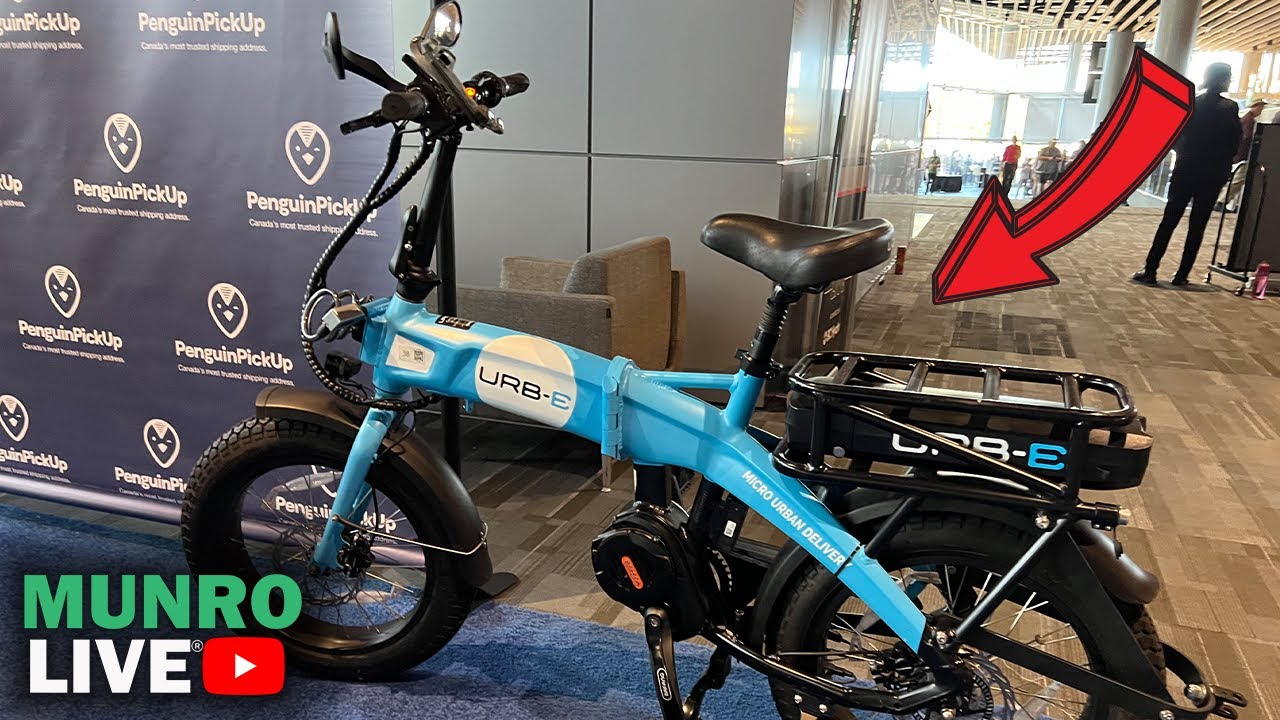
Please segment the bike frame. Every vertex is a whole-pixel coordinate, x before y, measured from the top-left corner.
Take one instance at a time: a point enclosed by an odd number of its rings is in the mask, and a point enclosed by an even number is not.
[[[610,360],[553,341],[491,325],[431,313],[422,305],[395,296],[367,303],[361,360],[373,368],[373,383],[379,398],[400,397],[414,389],[486,404],[600,443],[603,454],[643,465],[685,467],[697,472],[739,499],[805,549],[855,593],[913,650],[919,649],[927,621],[906,593],[802,482],[775,471],[769,451],[746,431],[764,380],[750,375],[646,371],[622,356]],[[346,462],[323,537],[314,552],[314,561],[320,568],[337,568],[345,519],[359,519],[370,494],[366,478],[385,437],[398,418],[391,410],[369,409]],[[729,390],[729,403],[723,410],[689,395],[683,389]]]

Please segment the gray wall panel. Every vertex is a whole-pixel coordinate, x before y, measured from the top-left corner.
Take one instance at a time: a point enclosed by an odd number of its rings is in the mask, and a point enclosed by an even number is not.
[[[594,153],[780,160],[782,153],[793,4],[776,0],[647,0],[595,0],[594,9],[592,148]]]
[[[458,283],[496,287],[499,279],[501,257],[517,255],[572,259],[587,251],[587,159],[583,157],[470,150],[463,148],[457,156],[454,178]],[[424,170],[401,196],[403,207],[417,203],[427,174]]]
[[[665,234],[673,243],[673,264],[687,272],[688,324],[685,364],[686,368],[725,370],[737,367],[732,353],[749,342],[772,285],[764,277],[704,247],[698,238],[701,227],[714,215],[725,212],[747,212],[768,215],[777,214],[780,189],[780,167],[772,163],[688,161],[627,158],[594,158],[592,172],[592,248],[608,247],[636,237]]]
[[[470,133],[465,146],[514,150],[541,150],[563,152],[586,152],[587,144],[589,41],[589,0],[468,0],[463,3],[463,33],[455,49],[459,76],[466,80],[480,70],[490,70],[502,75],[522,71],[530,77],[531,87],[525,94],[502,102],[494,112],[505,121],[507,131],[500,137],[487,132]],[[422,0],[395,0],[396,38],[398,52],[420,30],[427,3]],[[397,76],[406,81],[410,76],[398,61]]]

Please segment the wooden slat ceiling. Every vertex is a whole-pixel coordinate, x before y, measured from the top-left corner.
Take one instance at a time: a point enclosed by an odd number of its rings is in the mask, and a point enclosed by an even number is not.
[[[1141,40],[1151,41],[1154,37],[1160,0],[940,0],[941,23],[951,31],[994,55],[999,47],[1001,33],[1009,26],[1017,26],[1023,48],[1105,40],[1107,32],[1114,30],[1131,30]],[[1196,44],[1197,50],[1263,51],[1280,52],[1280,0],[1203,0]]]

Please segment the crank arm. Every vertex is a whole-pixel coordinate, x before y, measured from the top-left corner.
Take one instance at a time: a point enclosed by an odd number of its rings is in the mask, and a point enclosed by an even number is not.
[[[672,636],[667,614],[664,608],[649,608],[644,611],[646,641],[649,648],[654,680],[664,720],[697,720],[700,716],[700,709],[708,691],[722,688],[732,666],[730,653],[723,648],[717,648],[710,659],[708,668],[691,690],[687,699],[682,701],[676,671]]]
[[[1167,720],[1203,720],[1212,714],[1231,719],[1237,717],[1233,706],[1243,706],[1245,700],[1239,693],[1215,687],[1199,699],[1197,708],[1187,708],[1177,704],[1168,697],[1160,698],[1138,690],[1042,651],[980,628],[974,628],[966,640],[966,644],[1006,660],[1087,694],[1102,702],[1123,708],[1140,717]],[[1169,667],[1184,681],[1199,682],[1199,673],[1182,654],[1166,646],[1180,660]],[[1173,665],[1184,665],[1182,673]],[[1185,677],[1189,666],[1191,678]]]
[[[653,678],[664,720],[686,720],[677,677],[674,654],[674,645],[667,612],[664,608],[652,607],[643,611],[646,642],[649,649]]]

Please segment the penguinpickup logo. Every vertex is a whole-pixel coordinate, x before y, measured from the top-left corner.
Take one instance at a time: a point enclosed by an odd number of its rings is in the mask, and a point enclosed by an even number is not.
[[[175,355],[181,359],[199,360],[204,366],[179,364],[179,371],[189,373],[275,384],[294,384],[286,379],[227,369],[223,367],[257,368],[269,372],[274,370],[288,375],[294,367],[294,361],[284,352],[221,345],[213,347],[181,339],[174,339]],[[206,308],[217,330],[229,340],[236,340],[245,329],[249,315],[249,302],[245,294],[232,283],[220,282],[212,285],[207,294]]]
[[[142,134],[135,121],[125,113],[116,113],[108,117],[103,131],[105,144],[111,158],[118,168],[125,174],[132,172],[140,156],[142,145]]]
[[[142,426],[142,436],[144,448],[160,469],[167,470],[176,462],[180,453],[180,439],[177,431],[168,421],[154,417]],[[178,493],[185,492],[187,481],[181,477],[132,472],[116,465],[114,469],[114,479],[119,482],[135,486],[141,491],[149,491],[157,489]]]
[[[25,202],[20,199],[24,185],[21,179],[9,173],[0,173],[0,207],[12,207],[25,208]],[[9,195],[13,197],[3,197]]]
[[[44,344],[22,342],[23,349],[85,358],[102,362],[124,363],[124,358],[118,355],[125,341],[112,331],[81,326],[59,324],[55,326],[33,323],[20,318],[17,322],[20,336],[41,339]],[[81,285],[75,273],[65,265],[55,264],[46,269],[43,279],[44,291],[56,312],[67,320],[72,319],[80,307],[83,295]],[[87,346],[92,349],[83,349],[75,346]]]
[[[52,480],[58,480],[62,478],[49,476],[41,470],[32,470],[28,468],[17,468],[9,463],[14,463],[56,472],[60,475],[65,474],[70,464],[55,454],[12,447],[0,449],[0,468],[18,474]],[[20,443],[27,435],[30,428],[29,412],[23,402],[13,394],[0,395],[0,425],[12,443]]]
[[[337,197],[324,194],[285,196],[246,190],[246,206],[248,210],[264,212],[284,219],[295,215],[315,216],[323,220],[329,218],[350,218],[360,211],[364,199],[356,197]],[[285,157],[297,177],[307,186],[314,186],[321,181],[331,161],[331,147],[328,137],[319,125],[311,121],[298,121],[287,129],[284,139]],[[327,232],[338,229],[319,225],[303,225],[251,218],[250,226]],[[374,234],[370,229],[360,228],[359,234]],[[370,220],[378,215],[375,209],[369,214]]]
[[[309,121],[303,121],[294,124],[286,134],[285,142],[286,154],[293,169],[300,179],[307,185],[315,185],[323,175],[329,163],[330,146],[327,136],[319,126]]]
[[[69,320],[75,313],[80,303],[80,287],[78,279],[72,271],[63,265],[52,265],[45,272],[45,286],[46,292],[57,311]]]
[[[188,204],[188,193],[176,185],[117,181],[113,184],[92,182],[77,177],[71,180],[74,196],[92,199],[107,207],[116,201],[125,201],[167,205],[181,210]],[[120,172],[127,175],[133,172],[140,160],[143,142],[142,131],[134,119],[125,113],[114,113],[107,118],[103,128],[103,139],[108,155]],[[81,212],[165,220],[190,220],[187,216],[171,212],[77,205],[77,210]]]
[[[5,432],[13,442],[21,442],[29,429],[29,422],[26,408],[21,400],[12,395],[2,395],[0,399],[0,422],[3,426]]]
[[[251,34],[255,37],[259,37],[265,32],[267,25],[265,18],[250,12],[228,12],[206,11],[198,14],[189,11],[183,16],[153,16],[144,12],[138,12],[138,24],[140,32],[158,32],[174,37],[187,33],[226,33]]]
[[[249,308],[247,300],[237,287],[229,283],[221,282],[211,287],[208,296],[208,307],[210,314],[220,331],[229,339],[235,339],[243,329],[248,317]]]
[[[157,418],[149,420],[144,426],[143,435],[146,448],[155,462],[163,469],[169,468],[177,458],[180,451],[180,438],[172,426],[166,421]]]
[[[81,27],[81,22],[78,17],[67,12],[26,12],[24,13],[9,13],[7,17],[0,17],[0,38],[9,33],[56,33],[76,36]]]

